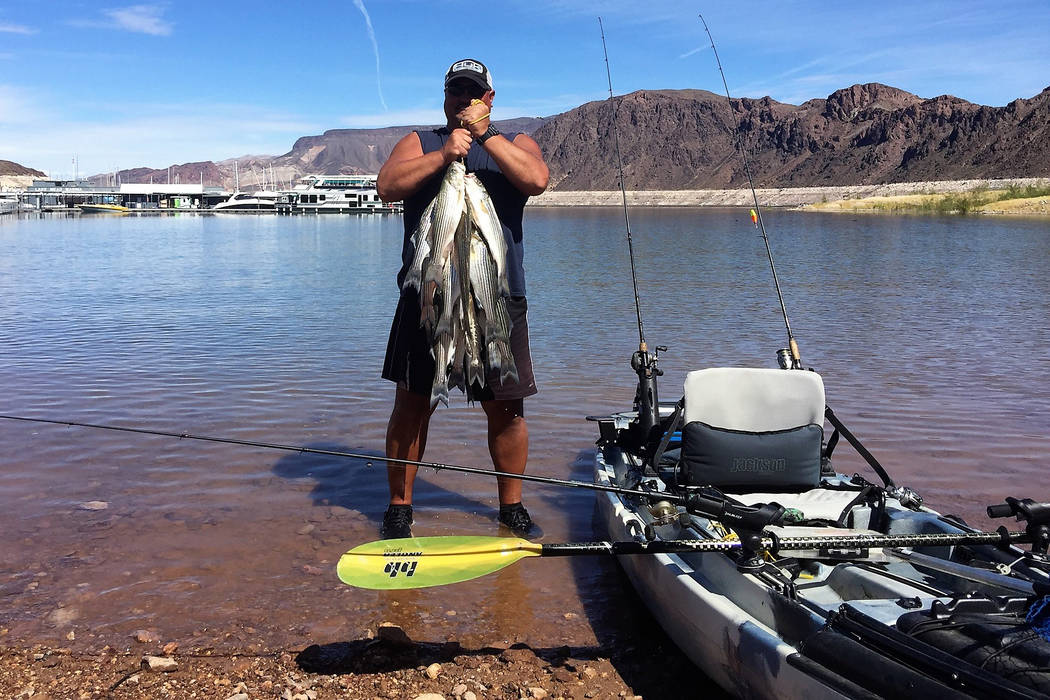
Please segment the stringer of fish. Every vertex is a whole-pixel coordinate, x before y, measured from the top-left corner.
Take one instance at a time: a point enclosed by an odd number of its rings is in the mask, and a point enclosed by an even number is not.
[[[448,388],[457,387],[463,391],[472,384],[483,386],[494,377],[500,382],[517,379],[517,372],[510,346],[511,321],[507,307],[508,286],[506,241],[495,208],[482,183],[472,174],[467,174],[462,161],[454,161],[447,170],[437,195],[425,210],[412,236],[416,252],[402,288],[418,290],[420,300],[420,324],[426,333],[436,365],[431,395],[431,406],[440,401],[448,405]]]

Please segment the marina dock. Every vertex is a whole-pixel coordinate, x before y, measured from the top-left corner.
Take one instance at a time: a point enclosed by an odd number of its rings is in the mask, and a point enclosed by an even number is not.
[[[151,214],[180,213],[274,213],[287,215],[332,213],[341,214],[385,214],[402,212],[402,204],[381,202],[375,187],[376,175],[307,175],[290,189],[271,189],[248,192],[230,191],[201,184],[184,184],[124,183],[117,185],[99,185],[83,180],[36,180],[26,189],[0,193],[0,213],[37,212],[128,213]]]

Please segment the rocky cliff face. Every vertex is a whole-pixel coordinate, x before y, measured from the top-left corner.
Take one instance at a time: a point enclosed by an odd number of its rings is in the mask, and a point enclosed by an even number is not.
[[[630,189],[686,189],[731,188],[747,185],[742,162],[733,145],[736,139],[745,145],[756,187],[845,185],[1003,177],[1044,177],[1050,175],[1050,88],[1030,99],[1019,99],[1002,108],[984,107],[948,95],[926,100],[893,87],[875,84],[855,85],[796,107],[767,98],[731,100],[705,91],[642,91],[616,98],[616,107],[608,101],[590,103],[549,119],[534,135],[549,160],[555,190],[600,190],[617,188],[617,168],[612,130],[613,118],[620,137],[626,187]]]

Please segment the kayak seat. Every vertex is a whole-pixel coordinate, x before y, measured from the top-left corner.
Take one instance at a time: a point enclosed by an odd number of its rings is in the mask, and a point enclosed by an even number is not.
[[[711,486],[732,491],[804,491],[820,486],[825,394],[821,376],[811,371],[749,368],[709,368],[688,373],[685,379],[681,458],[681,477],[688,486]]]

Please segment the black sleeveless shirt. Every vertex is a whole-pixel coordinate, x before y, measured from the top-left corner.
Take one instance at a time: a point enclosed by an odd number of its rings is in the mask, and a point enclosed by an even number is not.
[[[523,263],[523,246],[522,223],[524,207],[528,196],[520,192],[502,173],[496,163],[480,144],[474,140],[466,158],[466,169],[468,173],[474,173],[488,192],[500,221],[507,246],[507,275],[511,296],[525,296],[525,279]],[[418,191],[404,201],[404,238],[402,254],[403,265],[397,276],[397,284],[401,287],[415,254],[415,248],[411,237],[424,210],[438,193],[445,171],[443,170],[422,185]],[[431,131],[417,131],[424,154],[440,150],[448,139],[449,131],[445,127]],[[511,141],[517,135],[509,135]]]

